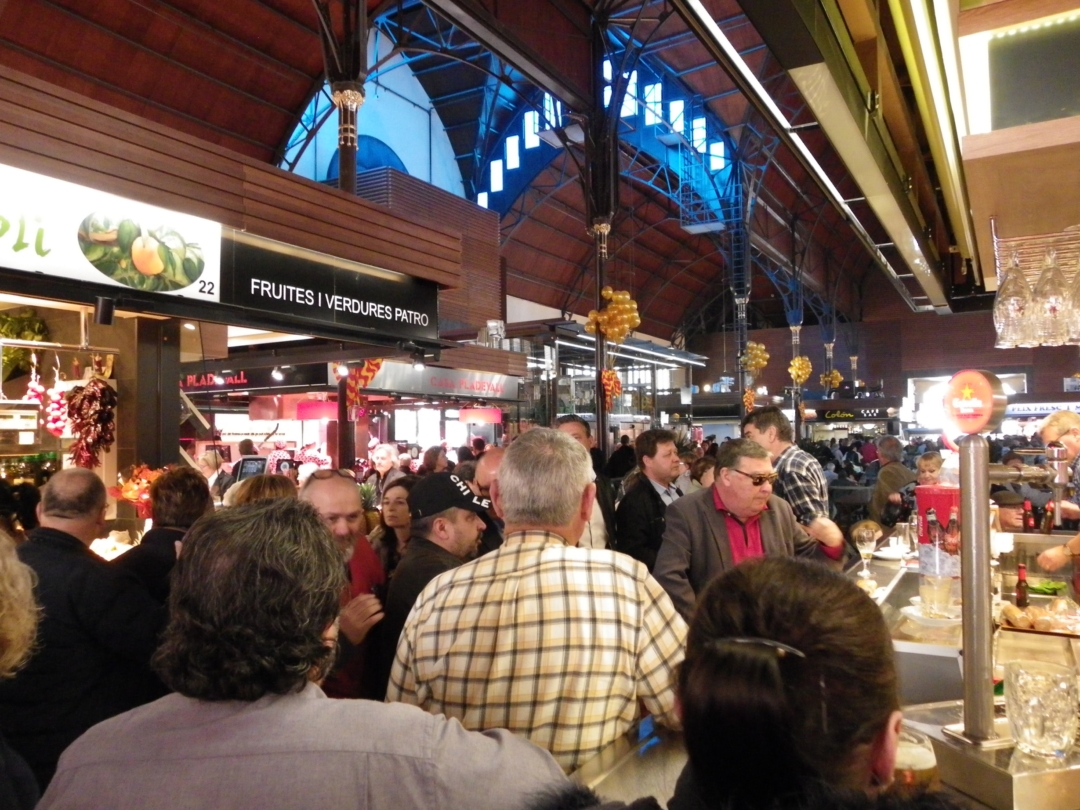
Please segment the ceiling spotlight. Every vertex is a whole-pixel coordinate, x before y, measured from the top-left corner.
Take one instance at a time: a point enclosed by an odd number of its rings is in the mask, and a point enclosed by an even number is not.
[[[338,363],[335,367],[335,373],[339,379],[343,379],[349,375],[349,367],[344,363]]]
[[[411,354],[411,358],[414,370],[421,371],[425,369],[425,355],[423,349],[416,349]]]
[[[284,375],[282,371],[279,367],[275,367],[271,373],[271,377],[276,381],[280,382],[284,379]]]
[[[184,322],[183,327],[187,330],[192,331],[196,331],[196,325],[191,322]]]

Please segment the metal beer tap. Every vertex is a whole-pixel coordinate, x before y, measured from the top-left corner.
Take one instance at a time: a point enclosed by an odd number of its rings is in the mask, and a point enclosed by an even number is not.
[[[1066,448],[1059,442],[1055,441],[1047,444],[1045,449],[1046,463],[1040,466],[1024,465],[1019,469],[999,464],[989,465],[989,483],[1028,483],[1038,486],[1052,488],[1054,502],[1060,504],[1066,496],[1067,489],[1071,482],[1071,474],[1070,465],[1066,457]],[[1054,512],[1054,526],[1061,528],[1061,510],[1057,508]]]

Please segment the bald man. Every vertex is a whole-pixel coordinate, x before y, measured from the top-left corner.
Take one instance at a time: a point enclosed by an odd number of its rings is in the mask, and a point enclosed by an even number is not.
[[[0,729],[11,746],[29,763],[43,790],[48,786],[62,751],[92,725],[162,696],[165,688],[151,672],[149,662],[165,619],[165,608],[154,600],[138,577],[98,557],[88,546],[105,532],[106,490],[101,480],[90,471],[76,468],[56,473],[42,490],[42,499],[36,510],[40,525],[17,550],[19,558],[37,573],[36,597],[43,610],[35,654],[13,680],[0,683]]]
[[[499,468],[506,451],[501,447],[491,447],[480,458],[477,462],[475,477],[473,483],[473,488],[481,497],[490,499],[490,494],[492,482],[497,480]],[[485,554],[501,546],[503,542],[503,521],[495,514],[493,506],[484,518],[485,528],[480,541],[477,556]]]

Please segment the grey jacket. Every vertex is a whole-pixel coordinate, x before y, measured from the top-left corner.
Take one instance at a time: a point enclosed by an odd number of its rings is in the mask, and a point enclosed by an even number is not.
[[[713,498],[713,488],[709,487],[681,498],[667,508],[665,533],[652,574],[670,596],[677,610],[689,621],[695,606],[697,596],[715,577],[734,566],[724,515],[716,509]],[[767,509],[760,516],[762,544],[765,555],[808,556],[819,554],[817,542],[810,538],[797,522],[789,505],[780,497],[770,496]]]
[[[561,770],[548,753],[506,731],[470,732],[458,723],[411,706],[359,700],[331,700],[313,683],[297,694],[267,696],[255,702],[206,702],[174,694],[95,726],[68,748],[38,809],[183,810],[265,810],[283,808],[428,810],[432,808],[496,810],[523,806],[532,796],[569,785]]]

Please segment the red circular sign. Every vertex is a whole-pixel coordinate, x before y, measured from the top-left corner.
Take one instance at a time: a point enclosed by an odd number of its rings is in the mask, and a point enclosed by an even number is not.
[[[975,434],[994,429],[999,425],[1004,414],[1006,400],[999,379],[991,373],[977,370],[964,370],[957,373],[949,382],[944,399],[944,410],[947,418],[957,431],[966,434]]]

